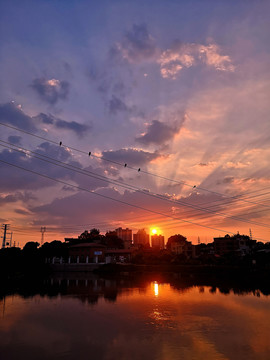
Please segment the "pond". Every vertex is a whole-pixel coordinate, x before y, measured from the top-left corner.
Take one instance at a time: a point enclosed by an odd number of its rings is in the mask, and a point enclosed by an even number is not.
[[[73,274],[59,274],[43,280],[41,284],[33,283],[21,284],[17,289],[2,296],[0,304],[1,313],[0,328],[0,358],[5,360],[16,359],[85,359],[108,360],[144,359],[155,360],[201,359],[205,360],[246,359],[270,359],[270,296],[257,289],[247,291],[240,288],[220,287],[204,285],[194,285],[183,280],[179,274],[175,274],[166,280],[154,275],[135,277],[127,274],[106,278],[91,274]]]

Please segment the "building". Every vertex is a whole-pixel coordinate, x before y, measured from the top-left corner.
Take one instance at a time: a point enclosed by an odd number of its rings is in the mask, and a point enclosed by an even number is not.
[[[80,243],[82,244],[78,244],[72,245],[70,246],[68,251],[69,253],[69,262],[74,263],[104,263],[105,261],[105,252],[106,248],[105,246],[101,244],[91,243]]]
[[[214,238],[214,249],[216,254],[221,255],[227,254],[230,253],[238,253],[238,254],[243,256],[250,253],[252,249],[255,245],[256,244],[256,240],[251,240],[249,236],[245,235],[240,235],[239,233],[232,236],[228,235],[228,234],[223,237],[220,237]]]
[[[164,240],[164,236],[155,234],[151,236],[151,242],[152,248],[158,249],[160,250],[164,249],[165,245]]]
[[[115,231],[117,235],[117,237],[123,240],[125,250],[126,249],[130,249],[132,245],[132,230],[127,228],[126,229],[122,229],[122,227],[118,227],[120,228],[115,229]]]
[[[143,247],[150,247],[149,240],[149,234],[146,233],[145,229],[139,229],[137,233],[135,234],[133,234],[133,241],[134,247],[138,247],[136,248]]]
[[[133,250],[131,249],[107,249],[109,250],[105,250],[106,263],[130,263]]]

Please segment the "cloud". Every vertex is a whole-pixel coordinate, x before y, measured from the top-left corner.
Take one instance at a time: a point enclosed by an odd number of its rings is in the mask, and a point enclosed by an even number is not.
[[[62,119],[56,118],[53,115],[41,113],[35,116],[29,116],[23,111],[21,106],[14,103],[16,102],[8,102],[10,103],[0,104],[0,122],[13,125],[21,129],[33,132],[36,132],[38,129],[36,125],[40,125],[36,122],[41,122],[47,125],[53,125],[57,128],[62,129],[74,131],[78,136],[82,136],[90,127],[87,125],[81,124],[75,121],[70,122]],[[10,136],[9,138],[11,142],[15,143],[19,143],[21,139],[19,136]]]
[[[122,57],[130,63],[134,63],[143,61],[151,59],[155,56],[157,50],[154,39],[149,33],[145,24],[138,25],[134,24],[131,30],[126,33],[122,41],[117,43],[113,50],[116,53],[120,53]]]
[[[109,183],[106,179],[102,180],[98,176],[105,176],[105,170],[101,168],[94,168],[90,166],[85,168],[77,161],[73,160],[73,154],[65,148],[46,142],[39,144],[35,152],[46,157],[44,161],[31,156],[31,154],[26,154],[15,151],[3,150],[5,151],[0,152],[0,159],[23,168],[51,177],[57,180],[71,181],[78,186],[92,190],[103,187],[107,187]],[[40,190],[44,188],[54,186],[56,182],[39,176],[30,172],[28,172],[0,162],[0,171],[6,174],[5,178],[1,178],[1,191],[26,190]],[[63,162],[76,169],[69,169],[50,163],[48,157],[58,161]],[[18,194],[15,199],[11,196],[5,199],[6,201],[19,201]],[[2,201],[6,198],[2,197]]]
[[[244,163],[240,161],[237,161],[235,162],[230,161],[228,162],[224,165],[224,168],[233,169],[239,169],[244,168],[250,166],[251,163],[249,162]]]
[[[177,74],[185,67],[188,68],[195,64],[194,49],[195,44],[183,44],[175,43],[172,48],[162,52],[160,57],[157,62],[160,64],[160,71],[163,78],[167,78],[176,79]]]
[[[199,52],[199,58],[208,65],[214,67],[218,70],[223,71],[234,71],[235,67],[232,64],[231,58],[227,55],[220,55],[219,50],[220,52],[220,48],[215,44],[210,44],[207,46],[201,45],[200,44],[198,48]]]
[[[125,112],[130,114],[133,113],[137,113],[137,111],[136,106],[130,106],[126,105],[126,103],[118,97],[114,95],[112,95],[112,97],[110,101],[109,102],[109,110],[111,114],[115,115],[119,112]],[[143,115],[142,112],[139,112],[140,117],[141,116]]]
[[[78,162],[73,160],[72,155],[66,148],[55,145],[48,142],[42,142],[37,148],[37,152],[42,155],[45,155],[50,157],[64,162],[68,162],[73,165],[79,166],[81,164]]]
[[[4,195],[0,195],[0,204],[2,205],[10,203],[14,203],[20,201],[21,201],[24,203],[25,203],[31,200],[35,200],[36,198],[32,193],[28,192],[23,192],[25,193],[19,192],[15,192],[15,193]]]
[[[148,163],[157,158],[160,157],[160,154],[156,152],[154,153],[148,152],[141,150],[129,148],[127,149],[121,149],[113,151],[106,151],[102,152],[102,156],[107,159],[125,164],[126,163],[130,166],[141,166]]]
[[[48,115],[43,113],[41,113],[39,114],[33,118],[39,120],[42,122],[46,124],[53,124],[54,122],[54,117],[52,115]]]
[[[121,42],[117,42],[110,52],[110,57],[115,58],[120,57],[130,63],[138,63],[146,61],[160,64],[160,72],[162,77],[175,80],[182,70],[196,65],[203,64],[214,68],[219,71],[228,71],[232,72],[235,68],[229,55],[222,54],[222,49],[215,43],[204,44],[196,43],[182,43],[179,41],[175,41],[169,49],[163,50],[157,46],[154,39],[149,33],[145,24],[138,25],[134,24],[131,30],[127,32]]]
[[[27,210],[21,209],[14,209],[14,212],[21,215],[28,215],[32,213]]]
[[[76,192],[75,188],[67,185],[64,185],[62,188],[63,191],[72,192]]]
[[[57,128],[62,129],[74,131],[78,136],[82,136],[89,128],[89,126],[87,125],[81,124],[75,121],[68,122],[68,121],[62,119],[56,118],[53,116],[54,115],[41,113],[36,116],[32,119],[38,120],[48,125],[55,125]]]
[[[0,162],[0,169],[1,173],[5,173],[5,177],[1,178],[1,191],[22,190],[28,189],[33,190],[39,189],[50,186],[55,185],[53,181],[48,180],[39,176]],[[43,161],[20,152],[7,150],[5,149],[0,153],[1,159],[15,165],[58,179],[74,179],[74,174],[73,172]],[[49,156],[55,159],[66,162],[72,165],[80,166],[80,163],[73,160],[71,153],[62,147],[45,142],[45,143],[40,144],[36,150],[42,155]]]
[[[23,139],[19,136],[14,136],[16,135],[12,136],[12,135],[8,137],[8,141],[14,144],[21,144],[21,139]]]
[[[75,174],[73,180],[77,183],[79,187],[90,190],[95,190],[99,188],[104,188],[108,187],[110,183],[109,182],[106,177],[106,171],[105,169],[100,167],[98,168],[93,168],[90,164],[89,166],[83,169],[83,171],[88,175],[82,175],[78,173]]]
[[[108,223],[114,220],[122,219],[132,212],[134,220],[134,214],[144,216],[145,219],[149,215],[147,212],[136,209],[136,206],[140,206],[154,210],[158,209],[165,212],[170,208],[168,204],[154,197],[150,197],[143,193],[135,191],[125,191],[121,193],[114,188],[109,187],[98,190],[98,193],[103,195],[107,198],[101,197],[92,193],[81,191],[64,198],[56,198],[49,204],[39,206],[29,209],[37,215],[42,215],[44,221],[51,223],[56,223],[59,221],[70,221],[74,222],[78,221],[89,221],[89,216],[91,216],[91,222],[100,222],[99,218],[102,215],[103,220],[105,218]],[[126,205],[120,202],[124,202],[135,205],[135,207]],[[113,201],[108,198],[117,200]]]
[[[70,130],[74,131],[78,136],[82,136],[89,128],[89,126],[83,124],[79,124],[79,123],[74,121],[70,122],[61,119],[57,119],[55,123],[56,127],[58,128]]]
[[[174,135],[178,133],[184,121],[184,119],[180,122],[176,123],[176,122],[172,125],[168,125],[158,120],[153,120],[152,123],[147,126],[147,132],[139,137],[135,138],[136,141],[147,145],[153,143],[151,144],[156,144],[160,145],[174,137]]]
[[[22,110],[20,105],[16,105],[13,101],[8,103],[2,104],[0,106],[0,121],[6,124],[10,124],[15,126],[21,129],[27,130],[36,131],[36,128],[33,121],[32,117],[29,116],[25,114]]]
[[[37,93],[42,100],[52,105],[56,104],[59,100],[66,100],[68,96],[69,92],[70,86],[69,82],[65,81],[61,81],[56,79],[51,79],[47,80],[44,78],[35,78],[30,86],[37,92]]]
[[[203,167],[207,167],[208,165],[208,163],[199,163],[198,166]]]
[[[220,180],[217,181],[217,184],[229,184],[234,182],[235,178],[232,176],[225,176],[224,179]]]
[[[160,72],[162,77],[171,79],[175,80],[182,69],[191,67],[201,63],[211,66],[220,71],[234,71],[235,68],[230,57],[227,55],[221,55],[220,52],[221,51],[219,46],[215,44],[204,45],[200,44],[190,43],[183,44],[176,42],[172,47],[172,48],[162,52],[159,59],[157,61],[160,65]]]
[[[109,110],[111,114],[115,114],[120,111],[129,112],[129,108],[128,107],[122,100],[117,97],[113,95],[109,103]]]

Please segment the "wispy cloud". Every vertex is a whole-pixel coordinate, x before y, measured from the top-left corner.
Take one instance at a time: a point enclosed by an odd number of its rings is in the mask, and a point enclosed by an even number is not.
[[[162,77],[175,80],[179,74],[182,69],[187,68],[203,63],[209,66],[211,66],[220,71],[234,71],[235,68],[230,57],[227,55],[221,55],[221,51],[220,47],[216,44],[211,44],[207,45],[197,44],[193,43],[187,44],[176,43],[172,48],[162,52],[160,57],[157,61],[160,65],[160,72]]]
[[[154,38],[149,34],[146,24],[134,24],[131,30],[127,32],[121,42],[117,42],[114,48],[114,52],[119,52],[124,59],[131,63],[134,63],[151,59],[155,56],[157,49]]]
[[[56,128],[74,131],[78,136],[82,136],[85,132],[91,128],[89,125],[81,124],[75,121],[70,122],[56,117],[50,114],[40,113],[35,116],[30,116],[25,113],[20,105],[15,104],[15,102],[12,102],[4,104],[0,104],[0,121],[6,124],[10,124],[24,130],[29,130],[36,133],[39,127],[39,122],[49,125],[55,126]],[[10,141],[14,143],[19,143],[19,137],[13,136]]]
[[[23,111],[20,105],[15,104],[15,102],[8,102],[10,103],[0,104],[0,118],[1,122],[8,124],[10,124],[22,129],[36,131],[36,127],[35,126],[32,118],[23,112]]]
[[[88,129],[89,131],[89,126],[83,124],[77,123],[79,122],[73,121],[69,122],[61,119],[56,119],[55,122],[56,127],[62,129],[71,130],[75,132],[78,136],[83,136]]]
[[[152,153],[137,149],[131,148],[126,148],[128,149],[123,149],[107,151],[102,152],[102,155],[106,158],[113,161],[122,162],[123,164],[127,163],[130,166],[141,166],[146,164],[159,157],[161,155],[157,152]]]
[[[52,105],[56,104],[59,100],[66,100],[68,96],[69,92],[70,86],[69,82],[56,79],[54,79],[36,78],[36,80],[35,78],[30,86],[36,91],[36,92],[42,100]]]
[[[162,145],[175,136],[179,131],[184,122],[185,118],[184,119],[183,117],[181,121],[175,122],[171,125],[169,124],[165,124],[165,123],[158,120],[154,120],[149,124],[147,125],[147,129],[145,133],[135,139],[138,142],[146,145],[153,144]]]

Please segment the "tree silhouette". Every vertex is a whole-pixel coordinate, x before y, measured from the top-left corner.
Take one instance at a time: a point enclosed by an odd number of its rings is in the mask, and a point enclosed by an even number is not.
[[[167,250],[171,250],[171,244],[172,242],[181,243],[186,242],[187,238],[182,235],[178,234],[174,235],[168,238],[168,240],[166,246]]]

